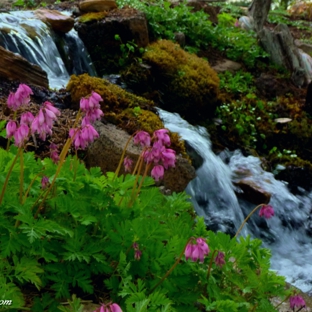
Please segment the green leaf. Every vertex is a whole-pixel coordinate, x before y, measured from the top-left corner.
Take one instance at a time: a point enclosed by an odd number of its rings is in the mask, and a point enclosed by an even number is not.
[[[24,307],[25,304],[24,297],[21,290],[13,283],[11,282],[7,282],[5,278],[4,277],[0,277],[0,300],[12,300],[12,304],[7,308],[12,309],[14,308],[17,309]]]
[[[40,267],[35,259],[28,258],[24,256],[18,261],[17,257],[13,257],[15,268],[15,276],[20,282],[25,281],[33,283],[36,287],[39,290],[42,283],[41,280],[38,275],[39,274],[44,272],[44,270]]]

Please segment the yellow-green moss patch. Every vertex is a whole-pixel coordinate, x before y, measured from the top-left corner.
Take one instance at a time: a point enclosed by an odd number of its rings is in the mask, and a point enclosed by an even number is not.
[[[102,12],[95,12],[87,13],[83,15],[78,18],[78,21],[82,23],[86,23],[94,21],[96,21],[104,19],[107,15],[108,13],[104,11]]]

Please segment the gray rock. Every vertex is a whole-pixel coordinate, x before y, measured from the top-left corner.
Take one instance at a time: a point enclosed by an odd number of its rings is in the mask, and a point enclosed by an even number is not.
[[[103,173],[110,172],[114,172],[118,166],[123,150],[131,135],[111,124],[104,124],[100,122],[96,122],[95,127],[100,136],[87,150],[86,160],[86,167],[92,167],[96,166],[100,167]],[[164,180],[158,182],[157,185],[163,185],[166,190],[168,189],[175,192],[179,192],[184,191],[187,185],[195,176],[195,170],[187,160],[178,154],[175,168],[171,168],[165,172]],[[141,148],[132,144],[132,142],[128,145],[126,155],[134,160],[134,165],[142,150]],[[119,173],[123,174],[125,173],[123,165]]]

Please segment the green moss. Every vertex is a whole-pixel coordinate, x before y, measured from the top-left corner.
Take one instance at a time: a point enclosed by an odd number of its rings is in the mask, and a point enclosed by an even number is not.
[[[185,51],[178,45],[168,40],[160,40],[148,46],[142,57],[145,64],[149,65],[143,71],[141,65],[131,67],[123,75],[126,81],[132,84],[130,86],[142,93],[151,93],[159,89],[159,105],[171,112],[177,112],[186,119],[192,122],[197,122],[213,116],[216,107],[219,101],[219,79],[215,71],[209,65],[207,61]]]
[[[95,12],[87,13],[83,15],[78,18],[78,21],[82,23],[86,23],[100,20],[104,19],[106,17],[108,13],[104,11],[105,12]]]
[[[127,92],[118,86],[110,83],[105,79],[95,77],[91,77],[87,74],[83,74],[78,76],[72,75],[67,85],[66,89],[70,92],[73,105],[77,108],[79,107],[79,103],[81,98],[86,96],[94,91],[101,95],[104,100],[101,105],[103,110],[106,114],[110,114],[112,112],[116,113],[127,108],[132,108],[138,106],[143,109],[151,108],[155,104],[151,101],[135,95],[131,93]]]
[[[83,74],[78,76],[72,75],[66,89],[70,92],[73,105],[78,110],[80,99],[90,94],[93,90],[102,96],[104,102],[101,102],[101,107],[104,113],[106,120],[117,125],[131,134],[138,130],[144,130],[151,134],[158,129],[164,128],[164,125],[157,114],[152,111],[155,104],[151,101],[127,92],[121,88],[108,82],[107,80],[95,77],[91,77],[87,74]],[[186,157],[184,143],[177,134],[171,133],[172,148]],[[134,114],[133,108],[140,106],[140,114]]]

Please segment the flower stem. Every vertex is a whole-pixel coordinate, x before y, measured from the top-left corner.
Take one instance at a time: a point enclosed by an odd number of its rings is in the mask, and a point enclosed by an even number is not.
[[[123,150],[118,166],[115,172],[115,179],[118,176],[123,162],[126,151],[129,144],[131,140],[135,135],[138,131],[136,131],[128,140]]]
[[[134,198],[135,190],[137,186],[139,178],[143,163],[143,158],[144,157],[140,156],[141,159],[140,160],[137,176],[136,174],[136,178],[134,182],[131,194],[129,204],[128,202],[128,207],[129,207],[133,204]]]
[[[212,264],[214,257],[214,256],[217,251],[216,248],[213,252],[210,260],[208,269],[207,274],[207,283],[208,283],[210,275]]]
[[[19,198],[21,205],[23,202],[23,192],[24,176],[24,160],[23,153],[20,153],[20,185]]]
[[[28,195],[28,192],[29,194],[31,188],[33,184],[37,178],[39,176],[43,174],[44,173],[40,172],[39,173],[34,176],[36,177],[34,177],[29,185],[23,198],[22,204],[24,204]]]
[[[249,214],[244,220],[239,228],[236,233],[234,237],[236,238],[242,229],[245,224],[254,212],[259,208],[265,205],[266,204],[261,204],[257,206],[256,206]]]
[[[136,192],[133,198],[133,202],[137,197],[143,184],[144,180],[147,175],[147,173],[151,165],[151,163],[145,165],[145,169],[141,180]]]
[[[73,165],[74,173],[73,181],[76,181],[77,171],[79,163],[78,157],[77,150],[75,150],[75,155],[73,159],[74,163]]]
[[[4,195],[6,189],[8,184],[9,178],[12,172],[14,166],[20,154],[21,152],[22,154],[22,149],[21,146],[18,150],[18,151],[10,167],[5,180],[1,193],[0,198],[0,205],[1,205]]]
[[[75,133],[72,138],[67,139],[67,140],[60,155],[60,158],[59,163],[52,181],[43,198],[34,216],[35,220],[36,219],[39,213],[42,208],[44,203],[47,198],[48,195],[52,189],[57,178],[60,172],[65,160],[65,158],[72,142],[75,136]]]
[[[192,238],[189,238],[183,250],[180,254],[179,256],[173,265],[166,273],[162,278],[149,292],[150,295],[171,273],[179,263],[181,259],[185,252],[185,250],[188,244],[193,240],[194,240],[194,237],[190,237]]]

